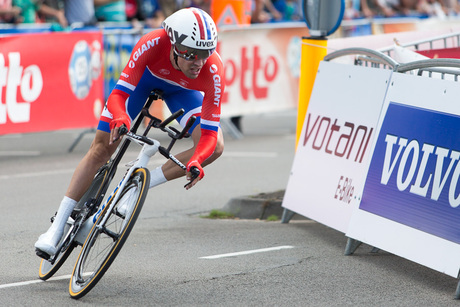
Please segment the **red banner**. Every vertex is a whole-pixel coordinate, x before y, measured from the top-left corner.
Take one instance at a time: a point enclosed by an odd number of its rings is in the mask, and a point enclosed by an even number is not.
[[[0,37],[0,134],[48,131],[60,129],[96,127],[103,104],[102,53],[102,34],[98,32],[78,32],[76,33],[62,33],[28,34]]]
[[[457,48],[452,48],[436,49],[417,51],[417,52],[421,54],[430,58],[450,58],[459,59],[460,57],[460,48],[456,47]]]

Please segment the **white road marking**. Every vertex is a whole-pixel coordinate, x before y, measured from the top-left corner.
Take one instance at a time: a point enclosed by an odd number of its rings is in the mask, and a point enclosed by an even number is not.
[[[39,151],[0,151],[0,156],[8,157],[9,156],[17,157],[18,156],[38,156],[42,153]]]
[[[10,288],[12,287],[25,286],[33,284],[45,282],[44,280],[37,279],[35,280],[26,281],[13,283],[8,284],[0,285],[0,289]],[[52,277],[47,280],[48,281],[58,280],[69,279],[71,278],[71,275],[66,275],[62,276]]]
[[[258,253],[274,251],[285,249],[290,249],[295,247],[293,246],[279,246],[277,247],[265,248],[261,249],[251,250],[224,254],[201,257],[199,258],[202,259],[215,259],[228,257],[232,257],[236,256],[253,254]]]

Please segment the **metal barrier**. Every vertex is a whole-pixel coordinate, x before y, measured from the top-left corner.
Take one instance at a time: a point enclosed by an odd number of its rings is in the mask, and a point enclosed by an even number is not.
[[[437,48],[445,48],[460,47],[460,31],[455,33],[451,33],[444,35],[428,39],[420,40],[403,44],[396,42],[399,46],[406,48],[410,48],[411,47],[415,50],[431,50]],[[388,55],[388,56],[392,56],[392,51],[394,51],[394,47],[387,47],[379,50],[379,51]],[[428,45],[428,48],[424,48],[423,49],[424,45]]]
[[[460,59],[433,59],[421,60],[408,63],[399,63],[390,57],[385,53],[365,48],[347,48],[330,53],[323,59],[326,61],[330,61],[345,56],[355,56],[354,64],[360,66],[368,66],[378,68],[390,69],[399,73],[405,73],[416,74],[421,77],[426,72],[428,77],[434,77],[434,74],[439,74],[441,79],[446,79],[447,76],[452,76],[453,81],[459,81],[460,71]],[[456,34],[455,37],[459,38],[460,34]]]
[[[355,48],[348,48],[336,51],[329,54],[324,57],[324,61],[330,61],[337,58],[345,56],[359,56],[355,60],[355,65],[363,66],[368,66],[369,63],[373,67],[380,68],[380,64],[384,66],[382,68],[390,69],[394,70],[399,64],[393,59],[387,55],[381,52],[370,49],[357,47]]]
[[[418,69],[418,75],[422,76],[423,72],[428,72],[428,77],[433,77],[432,73],[437,73],[441,74],[441,79],[445,79],[446,75],[453,75],[455,81],[458,81],[458,77],[460,74],[460,70],[456,70],[447,68],[439,68],[442,67],[451,67],[460,68],[460,59],[426,59],[428,60],[423,60],[402,64],[397,68],[397,72],[404,73],[413,71]]]

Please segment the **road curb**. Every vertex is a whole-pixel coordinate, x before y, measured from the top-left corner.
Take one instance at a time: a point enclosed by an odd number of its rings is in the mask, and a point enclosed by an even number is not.
[[[237,218],[246,219],[267,219],[269,216],[276,215],[280,220],[282,216],[284,209],[282,206],[282,199],[284,195],[284,190],[270,193],[261,193],[256,195],[236,197],[229,200],[222,210],[232,214]],[[296,219],[301,217],[296,215]]]

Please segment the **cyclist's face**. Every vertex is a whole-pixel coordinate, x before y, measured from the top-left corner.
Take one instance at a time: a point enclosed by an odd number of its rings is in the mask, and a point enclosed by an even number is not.
[[[191,79],[196,79],[205,63],[206,63],[207,59],[186,60],[186,59],[179,57],[178,58],[177,63],[180,69],[186,76],[187,77]]]

